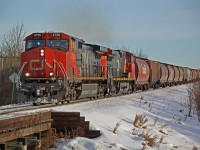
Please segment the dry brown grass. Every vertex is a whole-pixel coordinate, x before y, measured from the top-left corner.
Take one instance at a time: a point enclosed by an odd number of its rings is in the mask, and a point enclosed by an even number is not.
[[[144,138],[144,141],[142,145],[143,145],[142,149],[146,149],[147,146],[153,147],[155,145],[158,138],[157,135],[154,134],[153,136],[152,131],[153,128],[156,124],[158,120],[158,117],[155,117],[154,122],[152,125],[153,126],[149,129],[147,129],[147,125],[145,125],[148,121],[147,117],[145,116],[147,115],[138,115],[136,114],[135,118],[133,123],[134,127],[132,130],[133,131],[132,134],[135,135],[140,136]],[[143,128],[142,134],[141,132],[141,128]],[[159,140],[164,140],[162,139],[161,139]]]
[[[169,124],[165,123],[160,126],[160,130],[162,130],[162,129],[167,127],[168,125]]]
[[[81,126],[78,126],[78,127],[67,134],[66,136],[70,136],[68,137],[72,138],[80,136],[84,136],[85,132],[85,128]]]
[[[33,142],[28,144],[27,147],[28,150],[44,150],[42,149],[46,150],[50,148],[51,147],[57,148],[56,147],[56,145],[55,144],[58,137],[56,133],[56,130],[54,129],[49,129],[45,134],[45,136],[41,138],[42,139],[36,142]]]
[[[75,129],[74,129],[67,131],[67,129],[64,133],[62,132],[57,133],[57,137],[60,138],[64,138],[66,140],[71,139],[75,137],[82,136],[84,136],[85,132],[85,128],[80,126],[79,126]]]
[[[159,141],[159,143],[163,143],[164,135],[162,135]]]
[[[116,125],[113,130],[113,132],[115,135],[117,130],[121,124],[121,122],[117,122],[119,123],[116,123]]]
[[[144,125],[147,121],[148,123],[148,120],[146,116],[147,115],[138,115],[136,114],[133,124],[136,128],[146,127]]]
[[[199,149],[195,146],[193,146],[192,150],[197,150]]]
[[[142,96],[140,97],[140,101],[139,108],[141,105],[143,99],[144,101],[144,97]]]
[[[194,93],[195,97],[194,95],[195,104],[194,102],[196,110],[198,118],[199,123],[200,121],[200,81],[198,82],[196,82],[193,87],[194,89]]]
[[[143,135],[143,137],[145,141],[148,146],[152,147],[156,144],[157,136],[158,135],[153,135],[151,134],[147,133]]]
[[[143,145],[142,150],[145,150],[147,146],[148,145],[144,142],[141,144]]]
[[[188,117],[191,117],[192,109],[195,109],[196,111],[196,113],[198,117],[198,121],[200,122],[200,81],[187,85],[188,97],[188,109],[189,107]],[[187,118],[186,116],[185,121]]]
[[[155,126],[158,120],[158,117],[155,117],[154,121],[153,126]]]

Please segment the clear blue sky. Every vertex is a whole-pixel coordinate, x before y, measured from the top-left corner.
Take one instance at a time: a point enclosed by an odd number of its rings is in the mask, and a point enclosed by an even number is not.
[[[200,0],[97,0],[27,0],[0,0],[0,35],[8,30],[10,27],[18,22],[23,22],[27,35],[33,32],[53,31],[64,32],[83,39],[89,43],[101,44],[107,47],[115,48],[124,46],[133,52],[137,50],[142,49],[148,56],[148,58],[178,65],[196,68],[200,68]]]

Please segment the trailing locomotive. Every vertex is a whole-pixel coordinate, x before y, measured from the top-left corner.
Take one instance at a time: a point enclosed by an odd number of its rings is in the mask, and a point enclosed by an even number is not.
[[[63,33],[48,33],[33,33],[25,38],[25,51],[21,55],[21,68],[19,73],[20,81],[18,89],[26,95],[27,99],[33,99],[34,104],[50,102],[54,102],[57,103],[86,97],[93,98],[104,96],[108,96],[119,93],[131,93],[138,89],[146,90],[151,87],[155,88],[184,83],[200,79],[200,71],[183,67],[176,66],[158,62],[151,60],[135,57],[134,54],[128,51],[118,50],[114,50],[99,45],[89,44],[83,40]]]

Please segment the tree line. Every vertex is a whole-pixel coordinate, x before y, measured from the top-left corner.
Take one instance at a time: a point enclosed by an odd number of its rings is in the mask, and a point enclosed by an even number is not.
[[[20,61],[19,57],[24,48],[23,41],[25,37],[25,32],[24,25],[21,23],[16,23],[18,24],[14,25],[6,32],[1,36],[0,55],[0,105],[5,105],[18,102],[17,100],[18,94],[16,89],[14,85],[9,78],[9,76],[15,72],[16,73],[18,73],[20,65]]]

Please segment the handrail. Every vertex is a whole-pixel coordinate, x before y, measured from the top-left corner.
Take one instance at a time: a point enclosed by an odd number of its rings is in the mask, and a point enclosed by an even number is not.
[[[55,59],[56,63],[58,63],[58,65],[60,68],[64,76],[64,87],[65,89],[66,78],[68,78],[67,73],[66,75],[66,71],[62,63],[61,62],[57,62]],[[61,68],[61,66],[62,66],[62,67]]]
[[[20,79],[21,74],[25,66],[28,62],[24,62],[18,73],[18,75],[19,79],[17,83],[16,88],[19,89],[19,85]]]

